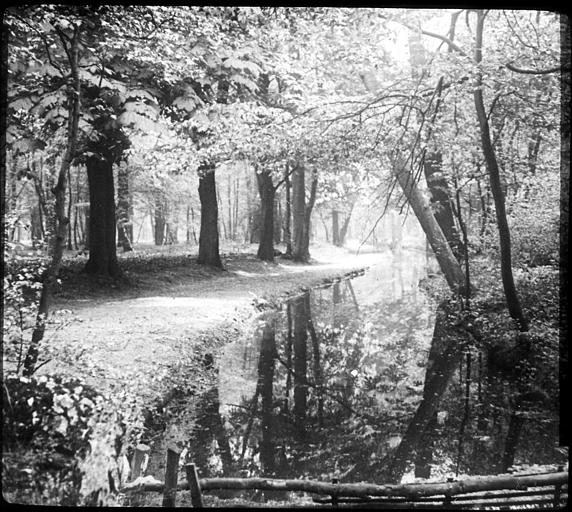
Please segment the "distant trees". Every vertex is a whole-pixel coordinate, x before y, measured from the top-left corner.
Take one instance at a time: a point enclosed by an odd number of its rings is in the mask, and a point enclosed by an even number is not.
[[[406,10],[294,8],[290,9],[164,6],[35,7],[23,6],[10,9],[6,25],[10,36],[8,102],[6,200],[9,239],[16,239],[27,223],[37,246],[58,232],[68,249],[90,248],[86,272],[114,276],[118,275],[117,246],[129,251],[139,238],[133,218],[144,215],[158,245],[187,241],[198,242],[198,262],[222,267],[219,239],[258,241],[258,258],[273,262],[277,240],[285,242],[287,257],[308,262],[313,211],[318,209],[333,245],[343,246],[359,205],[367,206],[377,220],[390,209],[412,210],[420,220],[455,292],[469,290],[471,256],[476,253],[498,256],[509,313],[523,332],[528,327],[511,268],[516,265],[551,261],[554,244],[539,243],[545,233],[520,206],[522,197],[539,204],[551,202],[558,156],[551,142],[560,128],[558,117],[559,76],[557,18],[549,12],[485,11],[431,11],[431,16],[451,21],[442,35],[424,29],[425,12]],[[77,45],[77,80],[79,95],[76,143],[68,164],[61,163],[66,152],[70,119],[71,52],[75,26],[82,26]],[[557,208],[543,208],[542,224],[556,237]],[[66,192],[55,201],[63,166]],[[398,51],[405,39],[410,39],[409,59]],[[361,226],[365,238],[376,227]]]

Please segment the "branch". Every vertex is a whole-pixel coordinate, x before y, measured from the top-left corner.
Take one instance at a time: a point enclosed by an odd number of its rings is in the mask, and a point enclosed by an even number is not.
[[[558,72],[570,72],[571,68],[568,66],[559,66],[542,70],[526,69],[520,68],[515,66],[511,63],[506,63],[506,68],[514,72],[522,74],[526,74],[541,75],[553,73]]]

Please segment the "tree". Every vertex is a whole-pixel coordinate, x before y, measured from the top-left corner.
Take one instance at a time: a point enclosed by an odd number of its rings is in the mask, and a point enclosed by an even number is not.
[[[116,240],[116,223],[115,190],[113,172],[115,165],[120,163],[129,144],[128,139],[123,133],[119,124],[110,117],[100,119],[101,126],[98,139],[87,146],[89,154],[86,162],[90,194],[89,257],[85,267],[86,273],[117,277],[119,270],[117,261]]]
[[[117,180],[117,216],[118,238],[118,243],[122,248],[124,252],[133,251],[133,223],[132,225],[133,214],[132,193],[129,184],[129,167],[125,164],[118,167]]]
[[[293,228],[292,259],[295,261],[308,262],[310,258],[309,246],[310,236],[310,224],[311,214],[316,200],[317,182],[317,173],[313,170],[309,197],[306,201],[306,194],[305,179],[306,169],[303,161],[298,161],[293,165],[292,182],[292,204]]]
[[[214,166],[211,164],[203,164],[199,170],[199,195],[201,202],[201,225],[199,240],[199,252],[197,262],[200,264],[205,264],[216,267],[222,268],[222,263],[219,252],[218,219],[218,212]]]
[[[63,157],[60,166],[55,186],[52,190],[55,199],[54,210],[54,225],[55,231],[52,235],[50,242],[50,262],[42,278],[42,287],[35,325],[24,363],[24,375],[30,375],[35,371],[39,353],[39,345],[44,336],[47,318],[50,307],[50,300],[58,275],[65,246],[68,219],[66,215],[65,207],[67,179],[71,163],[75,156],[78,134],[81,92],[79,74],[79,52],[80,38],[84,28],[82,20],[74,16],[68,19],[55,10],[50,18],[51,31],[56,32],[60,43],[66,54],[69,76],[65,77],[67,84],[67,126]],[[38,22],[38,18],[34,18],[32,23]]]
[[[487,113],[485,109],[483,97],[483,73],[479,67],[482,61],[482,52],[485,12],[478,9],[476,13],[477,17],[475,35],[475,52],[474,59],[477,66],[477,72],[475,76],[473,94],[476,112],[480,128],[481,142],[490,181],[491,189],[493,195],[499,235],[501,256],[501,275],[509,312],[511,316],[516,322],[519,330],[525,332],[529,329],[528,322],[523,312],[515,286],[512,270],[512,264],[510,231],[507,220],[504,195],[501,183],[497,159],[491,139]]]
[[[261,219],[260,240],[257,257],[264,261],[274,261],[274,204],[276,190],[272,181],[272,176],[270,170],[261,170],[256,172],[258,186],[261,202],[261,211],[260,215]]]

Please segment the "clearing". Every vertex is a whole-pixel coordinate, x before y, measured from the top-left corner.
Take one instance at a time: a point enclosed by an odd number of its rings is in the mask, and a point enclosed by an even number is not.
[[[256,314],[256,304],[275,300],[326,280],[369,266],[384,257],[384,253],[356,253],[328,245],[312,247],[312,261],[308,264],[301,264],[279,258],[273,264],[260,261],[251,254],[236,254],[223,257],[226,269],[221,271],[198,265],[190,258],[187,263],[146,272],[129,273],[129,287],[109,283],[85,286],[85,277],[78,274],[64,278],[64,290],[56,299],[55,310],[69,310],[73,319],[47,335],[70,356],[67,361],[59,356],[42,367],[41,372],[60,372],[81,377],[101,392],[110,391],[114,388],[127,389],[145,401],[161,396],[183,362],[209,352],[216,357],[216,350],[233,339]]]

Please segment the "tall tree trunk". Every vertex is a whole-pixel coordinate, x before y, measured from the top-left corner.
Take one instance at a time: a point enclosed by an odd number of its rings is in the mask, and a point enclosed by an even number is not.
[[[87,171],[89,187],[90,205],[89,232],[89,258],[85,268],[87,273],[114,277],[118,275],[118,268],[116,244],[116,229],[113,169],[113,162],[108,159],[101,159],[97,157],[88,157],[87,162]]]
[[[306,202],[305,191],[305,168],[303,164],[298,163],[292,175],[292,193],[293,199],[292,203],[293,225],[293,236],[292,259],[296,261],[307,262],[310,260],[309,246],[311,213],[315,202],[317,186],[317,176],[313,172],[310,196],[308,202]]]
[[[332,209],[332,241],[333,245],[337,246],[341,246],[340,239],[339,216],[339,211],[335,209]]]
[[[430,201],[434,215],[457,260],[461,263],[464,252],[463,246],[456,228],[451,203],[451,196],[449,184],[443,172],[442,165],[442,154],[439,152],[431,152],[426,155],[423,168],[428,187],[431,195]]]
[[[133,226],[132,222],[133,212],[129,183],[129,168],[125,165],[120,165],[118,169],[117,182],[117,217],[118,239],[118,245],[126,252],[133,250]]]
[[[274,201],[274,230],[273,228],[274,233],[273,235],[275,244],[279,244],[282,240],[282,211],[281,207],[280,198]]]
[[[76,151],[80,109],[80,103],[81,89],[78,66],[79,56],[79,27],[76,27],[69,46],[68,55],[70,70],[70,86],[68,90],[68,121],[66,147],[60,166],[56,184],[52,191],[55,197],[54,216],[55,231],[49,245],[51,260],[43,276],[43,284],[34,328],[31,341],[27,351],[23,367],[23,374],[28,376],[34,373],[39,355],[39,345],[44,336],[46,322],[49,311],[51,295],[57,279],[65,245],[68,219],[65,210],[65,198],[68,172]],[[3,23],[3,38],[8,36],[4,32],[5,28]],[[6,150],[2,149],[2,154]]]
[[[289,166],[290,165],[286,164],[285,169],[285,174],[284,178],[285,186],[285,207],[284,230],[284,238],[286,246],[286,252],[285,256],[289,258],[292,256],[292,247],[291,224],[291,188],[290,171]]]
[[[393,167],[393,171],[429,242],[447,282],[451,290],[455,293],[464,293],[466,281],[462,270],[449,245],[426,200],[417,187],[411,174],[406,168],[404,163],[400,161],[396,161]]]
[[[201,206],[201,221],[200,226],[198,263],[212,266],[222,268],[222,263],[219,252],[218,211],[215,174],[214,165],[204,164],[199,169],[200,174],[199,181],[199,195]]]
[[[6,157],[6,140],[7,118],[8,90],[8,55],[9,29],[5,22],[6,18],[5,16],[2,21],[1,46],[1,60],[0,64],[1,68],[0,79],[0,217],[2,220],[2,232],[0,235],[0,243],[2,250],[4,249],[6,228],[6,178],[7,174]]]
[[[154,194],[154,243],[156,246],[160,246],[164,245],[165,241],[166,219],[166,203],[163,192],[157,189]]]
[[[520,437],[524,420],[523,416],[518,412],[521,412],[516,410],[511,413],[508,431],[506,436],[504,453],[502,459],[502,472],[504,473],[508,472],[509,468],[514,464],[514,459],[516,454],[516,450]]]
[[[339,239],[340,246],[343,246],[347,235],[351,218],[355,204],[355,202],[352,202],[349,210],[347,213],[341,228],[340,230]]]
[[[292,232],[293,237],[292,242],[292,258],[297,261],[307,261],[309,257],[305,254],[303,244],[304,240],[305,194],[305,170],[302,164],[298,162],[295,164],[295,168],[292,173],[292,213],[293,227]]]
[[[272,181],[272,177],[269,170],[263,170],[256,173],[261,203],[261,214],[260,239],[257,257],[264,261],[274,262],[274,207],[275,189]]]
[[[559,377],[560,400],[561,405],[565,396],[563,390],[569,389],[568,367],[569,355],[569,270],[569,223],[570,219],[569,200],[570,161],[571,81],[570,63],[571,59],[571,36],[570,17],[563,12],[560,17],[561,51],[561,68],[568,67],[568,72],[561,72],[561,118],[560,141],[561,145],[560,156],[560,210],[561,214],[560,229],[560,259],[559,263],[560,293],[559,324],[563,327],[560,338],[559,356]],[[569,446],[570,425],[568,414],[561,416],[560,423],[560,445]]]
[[[73,250],[72,230],[71,232],[72,226],[70,221],[71,217],[73,202],[73,197],[71,183],[71,165],[67,172],[68,192],[67,217],[68,220],[67,225],[68,232],[67,233],[67,250]]]
[[[482,72],[478,69],[475,78],[473,97],[480,129],[482,147],[489,176],[492,195],[494,200],[500,244],[501,276],[505,295],[510,316],[514,319],[520,332],[526,332],[529,328],[528,321],[525,317],[517,294],[512,271],[512,262],[510,232],[506,215],[505,202],[498,165],[493,145],[491,140],[487,114],[485,109],[482,90],[483,86]],[[475,59],[478,67],[482,60],[483,33],[485,14],[482,10],[477,10]]]

